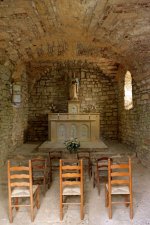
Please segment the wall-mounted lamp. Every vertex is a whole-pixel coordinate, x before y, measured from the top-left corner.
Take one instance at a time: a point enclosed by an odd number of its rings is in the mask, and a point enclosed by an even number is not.
[[[21,83],[19,82],[14,82],[12,85],[12,101],[14,105],[20,105],[21,101]]]

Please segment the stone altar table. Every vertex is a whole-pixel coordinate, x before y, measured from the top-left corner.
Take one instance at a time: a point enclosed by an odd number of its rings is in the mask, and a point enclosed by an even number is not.
[[[52,142],[57,142],[55,143],[63,142],[68,139],[73,138],[77,138],[81,141],[86,142],[99,140],[100,132],[100,117],[99,113],[88,113],[90,114],[84,113],[75,113],[77,114],[71,113],[49,113],[48,116],[48,140]]]

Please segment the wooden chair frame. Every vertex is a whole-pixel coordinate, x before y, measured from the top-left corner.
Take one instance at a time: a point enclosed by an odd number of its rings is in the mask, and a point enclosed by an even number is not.
[[[39,190],[39,186],[37,185],[32,185],[32,169],[31,160],[29,160],[29,166],[12,166],[11,167],[10,162],[8,159],[8,189],[9,209],[9,219],[11,224],[13,221],[13,214],[12,209],[15,208],[18,210],[20,206],[21,207],[25,206],[26,207],[30,207],[31,216],[31,220],[33,223],[34,219],[34,206],[36,205],[37,208],[41,207],[40,206]],[[30,199],[29,204],[19,204],[19,199],[21,199],[22,198],[26,198]],[[20,190],[22,192],[26,191],[26,194],[17,193],[14,192]],[[12,202],[14,199],[14,203]]]
[[[96,170],[93,174],[93,185],[94,189],[96,185],[97,187],[99,196],[100,194],[100,182],[101,178],[105,178],[104,177],[108,179],[108,157],[100,157],[102,158],[98,158],[96,161]],[[105,171],[107,175],[104,174]]]
[[[52,177],[53,171],[54,171],[58,170],[59,172],[59,161],[62,157],[62,152],[60,151],[51,151],[53,152],[49,152],[49,159],[50,171],[51,177],[50,175],[50,180],[52,183]],[[53,162],[58,162],[58,165],[53,165]]]
[[[88,152],[88,156],[87,156],[83,154],[87,154],[87,153],[81,152],[81,151],[77,153],[77,156],[78,160],[82,159],[83,161],[83,168],[84,166],[86,170],[87,168],[88,172],[88,175],[91,180],[92,174],[92,164],[90,158],[90,153]],[[84,165],[84,161],[87,161],[87,165],[86,166]]]
[[[132,175],[131,164],[131,160],[129,157],[129,162],[127,163],[116,164],[112,164],[111,160],[109,158],[108,163],[108,187],[106,184],[105,191],[105,200],[106,198],[105,204],[106,208],[108,205],[109,211],[109,219],[113,218],[112,217],[112,204],[120,204],[125,203],[127,207],[129,204],[130,206],[130,219],[134,218],[133,217],[133,210],[132,183]],[[117,194],[123,195],[125,196],[125,200],[124,202],[112,201],[112,195],[119,195]],[[117,193],[117,187],[121,187],[121,185],[125,188],[126,188],[124,192]],[[114,186],[116,190],[116,194],[113,190]],[[127,197],[129,197],[129,201],[128,199]]]
[[[60,220],[63,220],[63,205],[70,204],[79,204],[80,206],[80,216],[81,220],[82,220],[84,216],[83,209],[83,164],[82,160],[71,160],[73,159],[67,160],[61,159],[60,162]],[[64,201],[63,197],[66,196],[71,196],[74,195],[80,196],[80,202],[78,203],[68,203]],[[79,187],[79,192],[77,193],[71,194],[73,193],[66,194],[68,193],[64,193],[65,187],[73,189],[75,187]]]
[[[49,190],[50,186],[50,177],[49,172],[50,174],[48,163],[48,159],[41,157],[36,157],[38,158],[34,158],[31,160],[32,166],[32,172],[33,180],[33,184],[40,184],[38,185],[42,184],[44,188],[44,195],[46,192],[46,188],[47,190],[46,186],[47,186]],[[39,176],[35,176],[38,175],[39,172]]]

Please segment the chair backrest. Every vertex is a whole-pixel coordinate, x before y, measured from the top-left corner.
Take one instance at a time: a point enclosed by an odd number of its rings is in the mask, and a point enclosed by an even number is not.
[[[31,160],[29,160],[29,164],[28,166],[18,165],[20,166],[11,165],[9,159],[8,161],[8,185],[9,193],[11,196],[12,189],[17,187],[18,188],[29,188],[30,192],[30,195],[32,192],[32,173]]]
[[[53,152],[49,152],[49,165],[52,167],[59,167],[59,161],[62,157],[62,152],[60,151],[55,151]],[[55,162],[54,164],[52,163]],[[57,161],[57,165],[56,163]]]
[[[46,176],[47,168],[48,165],[47,164],[47,159],[42,157],[36,157],[38,158],[34,158],[31,160],[32,164],[33,175],[35,171],[36,173],[40,172],[41,173],[42,172],[44,177],[45,174]]]
[[[87,153],[81,152],[77,152],[77,158],[78,160],[83,159],[83,165],[86,165],[88,161],[88,165],[89,164],[91,163],[90,158],[90,153],[86,152]]]
[[[108,157],[102,157],[97,159],[97,165],[96,163],[97,169],[98,170],[107,170],[108,168]]]
[[[54,158],[58,159],[61,159],[62,157],[62,152],[60,151],[52,151],[50,152],[49,153],[49,158],[52,159],[56,159]]]
[[[77,155],[78,159],[86,157],[84,158],[90,158],[90,152],[85,151],[87,152],[81,151],[80,151],[76,153],[78,154]]]
[[[60,189],[63,190],[61,189],[65,186],[79,186],[81,190],[81,194],[83,191],[83,164],[82,160],[83,159],[79,160],[74,159],[76,160],[69,159],[71,160],[65,159],[60,159]]]
[[[111,160],[109,158],[108,163],[108,185],[110,188],[111,190],[112,185],[119,186],[128,186],[130,191],[132,190],[132,176],[131,165],[131,161],[130,157],[127,163],[125,163],[113,164]]]

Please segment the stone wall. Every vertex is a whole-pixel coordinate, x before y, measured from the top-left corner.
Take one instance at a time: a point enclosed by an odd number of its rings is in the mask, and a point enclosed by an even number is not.
[[[19,107],[15,107],[12,103],[12,81],[11,74],[10,70],[6,67],[1,65],[0,68],[0,166],[3,164],[8,154],[9,153],[14,150],[16,146],[24,142],[24,132],[27,126],[27,85],[25,73],[23,76],[22,85],[22,102],[20,106]]]
[[[148,77],[146,78],[145,78],[141,81],[137,82],[137,87],[138,97],[137,102],[138,126],[137,133],[138,131],[138,137],[137,144],[138,142],[137,149],[137,155],[144,165],[145,165],[149,166],[150,158],[150,78]]]
[[[101,136],[108,138],[116,139],[118,131],[117,126],[118,126],[117,121],[117,85],[115,80],[107,77],[100,70],[93,67],[84,66],[84,67],[79,66],[79,65],[75,67],[75,65],[71,67],[59,64],[59,70],[55,62],[55,67],[53,66],[48,69],[45,68],[45,72],[38,75],[39,79],[35,83],[31,91],[29,105],[29,119],[28,140],[37,141],[43,141],[48,139],[48,128],[47,115],[50,110],[49,106],[53,103],[56,107],[56,112],[68,112],[69,87],[70,78],[74,73],[76,77],[78,77],[80,82],[79,87],[79,98],[81,105],[80,112],[100,112],[100,130]],[[30,73],[30,71],[27,72]]]
[[[148,160],[150,160],[150,79],[145,77],[143,80],[136,80],[136,82],[133,78],[133,108],[129,110],[125,110],[124,105],[124,77],[125,73],[124,71],[120,71],[119,87],[118,102],[119,102],[118,107],[119,131],[118,136],[118,137],[120,141],[127,144],[135,151],[136,151],[138,156],[143,163],[144,165],[148,164]],[[138,71],[135,71],[131,72],[131,76],[133,72],[138,74]]]
[[[96,112],[100,112],[100,133],[101,137],[106,138],[117,139],[118,131],[118,125],[117,118],[118,120],[117,105],[117,83],[115,79],[109,77],[109,78],[100,72],[93,70],[89,70],[85,71],[85,70],[81,72],[81,79],[80,84],[81,82],[80,95],[81,107],[81,111],[86,112],[89,107],[90,106],[94,106],[95,110],[92,109],[91,111]]]
[[[57,106],[56,112],[67,112],[68,87],[66,77],[64,76],[65,72],[56,70],[55,67],[54,68],[50,68],[44,75],[42,73],[39,80],[37,80],[34,86],[30,92],[29,105],[29,111],[28,132],[28,140],[31,141],[43,141],[48,139],[48,118],[47,116],[50,111],[50,107],[52,103]]]
[[[10,82],[11,77],[11,73],[6,67],[1,65],[0,68],[0,165],[2,165],[8,153],[8,152],[12,147],[12,140],[11,133],[12,129],[13,115],[11,101]]]

